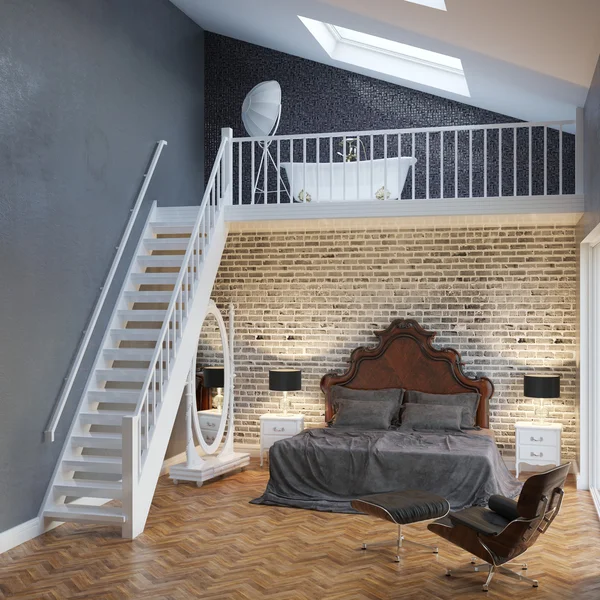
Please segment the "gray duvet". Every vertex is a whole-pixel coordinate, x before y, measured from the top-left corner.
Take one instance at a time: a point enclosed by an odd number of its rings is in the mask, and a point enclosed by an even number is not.
[[[475,505],[485,505],[492,494],[499,494],[512,498],[520,493],[521,485],[508,471],[492,437],[476,432],[406,432],[398,430],[362,430],[337,428],[307,430],[291,438],[276,442],[270,449],[270,479],[263,495],[251,503],[350,513],[357,512],[349,505],[352,499],[371,494],[412,489],[424,490],[441,495],[449,501],[452,511]]]

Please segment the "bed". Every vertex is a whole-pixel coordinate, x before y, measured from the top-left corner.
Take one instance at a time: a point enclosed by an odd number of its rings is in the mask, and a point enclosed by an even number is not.
[[[479,400],[474,417],[474,428],[463,431],[431,430],[405,430],[402,426],[385,429],[358,429],[338,427],[308,429],[292,438],[276,442],[271,448],[269,457],[270,479],[264,494],[251,503],[350,513],[355,512],[350,505],[351,499],[370,494],[413,489],[425,490],[446,497],[453,511],[475,505],[485,505],[493,493],[515,498],[522,485],[510,474],[501,457],[489,426],[489,402],[494,390],[492,382],[485,377],[471,378],[463,373],[460,354],[452,348],[437,349],[433,347],[435,332],[427,331],[414,320],[398,319],[386,329],[375,333],[379,341],[374,348],[359,347],[352,352],[347,371],[341,375],[330,373],[321,378],[321,388],[325,396],[325,420],[331,422],[337,410],[333,392],[339,393],[341,388],[352,390],[383,390],[398,388],[432,394],[478,393]]]

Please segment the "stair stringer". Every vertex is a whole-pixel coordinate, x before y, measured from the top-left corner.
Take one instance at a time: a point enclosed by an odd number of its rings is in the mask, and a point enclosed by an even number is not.
[[[63,446],[57,460],[43,500],[40,506],[38,517],[44,523],[43,527],[46,532],[63,522],[55,519],[44,517],[44,512],[60,504],[52,496],[53,486],[66,480],[61,474],[62,464],[65,459],[72,458],[79,456],[81,452],[74,452],[71,446],[71,440],[73,436],[84,434],[86,431],[82,428],[79,417],[88,401],[88,394],[93,384],[94,374],[100,365],[104,365],[102,355],[111,331],[118,320],[117,316],[119,309],[127,307],[124,297],[124,292],[131,289],[130,277],[133,273],[142,272],[137,262],[137,258],[141,253],[147,233],[151,227],[151,222],[156,215],[158,202],[154,201],[148,214],[132,256],[129,266],[125,275],[116,301],[107,323],[106,328],[93,363],[89,371],[86,382],[71,423],[64,440]],[[69,505],[101,505],[107,502],[103,499],[80,497],[70,502]]]
[[[136,538],[144,529],[163,462],[194,356],[197,351],[198,341],[228,234],[229,226],[225,221],[224,210],[221,210],[215,224],[198,283],[199,288],[189,311],[183,334],[167,385],[158,419],[144,461],[143,468],[134,493],[135,501],[133,515],[126,515],[127,520],[122,529],[123,538]]]

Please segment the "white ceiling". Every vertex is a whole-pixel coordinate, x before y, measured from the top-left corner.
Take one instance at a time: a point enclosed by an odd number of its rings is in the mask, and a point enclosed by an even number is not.
[[[447,12],[401,0],[171,0],[206,30],[323,63],[350,70],[530,121],[573,119],[576,106],[583,106],[600,51],[600,0],[446,0]],[[297,15],[328,22],[459,58],[461,58],[471,94],[470,99],[364,69],[337,62],[328,55],[299,20]]]

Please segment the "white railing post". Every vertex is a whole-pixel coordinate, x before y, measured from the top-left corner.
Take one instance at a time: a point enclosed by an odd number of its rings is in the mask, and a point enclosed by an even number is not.
[[[125,416],[122,421],[122,485],[123,489],[122,506],[126,520],[122,527],[122,534],[124,538],[132,539],[141,533],[136,513],[136,496],[139,477],[139,462],[140,450],[139,427],[140,416]]]
[[[221,180],[225,182],[224,186],[227,192],[225,199],[225,204],[233,204],[233,132],[232,128],[222,128],[221,133],[222,139],[227,140],[223,158],[223,162]]]
[[[576,109],[576,129],[575,152],[575,170],[576,174],[575,181],[575,193],[581,195],[585,193],[584,180],[584,110],[581,106]]]

